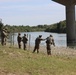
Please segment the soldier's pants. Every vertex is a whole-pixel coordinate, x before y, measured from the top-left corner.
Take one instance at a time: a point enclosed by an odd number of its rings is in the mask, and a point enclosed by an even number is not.
[[[19,49],[21,49],[21,42],[19,42],[18,45]]]
[[[23,42],[23,47],[25,51],[26,49],[26,45],[28,44],[24,43]]]
[[[33,52],[34,53],[37,49],[37,53],[39,53],[39,44],[35,45]]]
[[[1,42],[2,45],[6,45],[6,42],[7,38],[6,37],[2,37]]]
[[[6,45],[7,39],[5,36],[4,41],[4,45]]]
[[[51,50],[47,50],[47,54],[50,55],[51,55]]]
[[[37,53],[39,53],[39,49],[35,48],[34,47],[33,54],[37,49]]]
[[[47,44],[47,54],[50,55],[51,55],[51,45],[49,44]]]

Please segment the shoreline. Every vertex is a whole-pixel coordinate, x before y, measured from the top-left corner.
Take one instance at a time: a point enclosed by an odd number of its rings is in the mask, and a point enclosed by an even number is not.
[[[59,47],[55,46],[55,48],[52,44],[51,49],[52,56],[53,55],[58,55],[71,56],[76,56],[76,48],[63,47]],[[47,54],[46,46],[44,46],[40,45],[39,53],[40,52],[46,54]],[[6,46],[11,47],[13,46],[14,48],[18,48],[18,45],[16,44],[12,45],[9,43],[8,42]],[[35,46],[29,46],[27,43],[27,50],[29,50],[33,51],[34,47]],[[22,43],[21,49],[23,49],[23,45]],[[36,52],[35,51],[35,53],[36,53]]]

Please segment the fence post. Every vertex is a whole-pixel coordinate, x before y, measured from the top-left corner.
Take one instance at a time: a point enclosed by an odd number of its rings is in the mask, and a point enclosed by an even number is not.
[[[30,49],[30,45],[31,35],[29,33],[29,51]]]

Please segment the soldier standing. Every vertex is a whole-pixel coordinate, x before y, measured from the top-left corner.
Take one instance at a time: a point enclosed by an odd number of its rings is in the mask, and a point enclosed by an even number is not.
[[[7,28],[5,28],[5,33],[4,42],[5,46],[7,41],[8,32]]]
[[[40,36],[36,38],[35,41],[35,46],[33,52],[34,53],[37,49],[37,53],[39,53],[39,47],[41,40],[46,40],[41,38],[42,36],[43,35],[38,35]]]
[[[1,32],[1,43],[2,45],[6,45],[7,38],[8,34],[7,29],[5,29],[3,28]]]
[[[23,49],[26,50],[26,47],[28,39],[27,38],[25,33],[22,39],[23,43]]]
[[[1,44],[4,45],[4,29],[2,29],[1,32]]]
[[[22,38],[20,33],[19,32],[17,37],[18,45],[19,49],[21,49],[21,44]]]
[[[55,46],[54,40],[52,35],[50,35],[50,36],[46,38],[46,42],[47,54],[50,55],[51,55],[51,45],[54,45]]]

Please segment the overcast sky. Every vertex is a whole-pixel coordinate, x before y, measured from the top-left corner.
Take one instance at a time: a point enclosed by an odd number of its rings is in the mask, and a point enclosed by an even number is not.
[[[35,26],[41,24],[41,25],[48,24],[48,25],[50,24],[57,23],[57,22],[65,20],[65,6],[59,4],[54,2],[51,0],[0,0],[0,18],[1,18],[3,23],[5,24],[14,25],[24,25]]]

